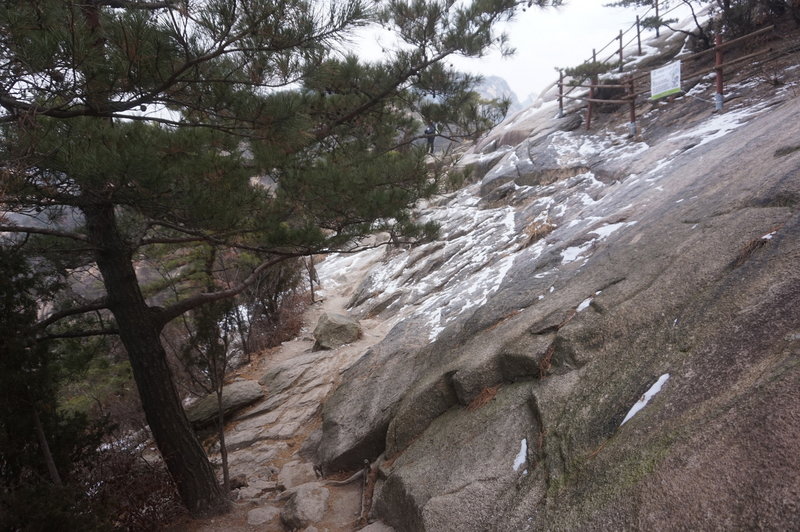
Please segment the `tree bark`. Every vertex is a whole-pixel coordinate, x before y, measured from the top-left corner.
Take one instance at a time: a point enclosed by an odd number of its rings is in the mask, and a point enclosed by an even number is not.
[[[145,415],[157,445],[176,485],[184,504],[194,516],[206,516],[222,513],[228,510],[229,502],[219,485],[212,467],[185,414],[173,382],[160,336],[163,325],[157,318],[157,312],[148,306],[141,292],[133,267],[131,251],[118,230],[113,206],[109,202],[82,207],[86,222],[88,235],[97,246],[96,259],[106,289],[108,307],[115,317],[121,340],[127,351]]]
[[[218,408],[217,417],[217,426],[220,448],[223,476],[223,489],[225,493],[230,493],[230,477],[229,472],[228,457],[225,440],[224,427],[224,413],[222,396],[223,390],[223,386],[221,383],[216,386],[217,404]]]
[[[41,420],[35,405],[32,408],[33,412],[34,424],[41,451],[49,473],[52,482],[57,486],[62,487],[63,483],[56,466],[46,437]]]

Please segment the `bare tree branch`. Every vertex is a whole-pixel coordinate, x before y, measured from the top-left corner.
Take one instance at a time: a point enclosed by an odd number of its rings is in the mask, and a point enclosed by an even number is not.
[[[119,331],[114,328],[112,329],[103,329],[79,331],[70,331],[38,337],[36,341],[45,341],[58,339],[81,338],[97,336],[103,336],[118,335]]]
[[[99,6],[126,9],[162,9],[177,8],[186,1],[182,0],[146,1],[122,0],[98,0],[94,3]]]
[[[0,225],[0,232],[34,234],[39,234],[71,239],[82,242],[91,243],[89,239],[86,235],[39,227],[11,225]]]
[[[232,297],[240,293],[258,280],[260,276],[266,269],[290,258],[308,255],[308,252],[299,252],[294,254],[281,256],[272,258],[263,262],[252,271],[251,274],[240,283],[228,289],[215,292],[200,293],[189,297],[165,308],[159,309],[157,319],[162,326],[188,311],[208,303]]]
[[[44,319],[38,322],[35,326],[36,328],[43,329],[63,319],[68,317],[87,313],[105,309],[108,309],[108,305],[107,298],[104,297],[79,307],[75,307],[56,312]]]

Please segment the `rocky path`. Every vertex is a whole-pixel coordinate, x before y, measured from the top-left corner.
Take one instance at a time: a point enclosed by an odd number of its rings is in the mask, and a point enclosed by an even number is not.
[[[320,267],[321,289],[318,299],[304,314],[304,326],[299,337],[265,353],[248,365],[236,372],[235,378],[258,381],[264,392],[264,398],[236,415],[225,430],[231,478],[246,485],[233,490],[234,510],[226,516],[180,524],[180,530],[210,531],[293,530],[342,532],[360,529],[358,521],[362,511],[362,482],[360,478],[343,485],[332,483],[350,475],[350,471],[332,479],[319,479],[305,451],[320,432],[322,403],[335,386],[342,372],[356,361],[368,347],[380,341],[391,326],[389,322],[367,319],[359,321],[361,336],[358,340],[335,349],[314,351],[313,329],[323,314],[347,314],[345,307],[351,292],[363,277],[368,263],[381,257],[382,251],[374,250],[356,260],[341,257]],[[363,530],[374,531],[392,530],[380,523],[372,523]],[[216,446],[209,454],[215,464],[222,463]]]

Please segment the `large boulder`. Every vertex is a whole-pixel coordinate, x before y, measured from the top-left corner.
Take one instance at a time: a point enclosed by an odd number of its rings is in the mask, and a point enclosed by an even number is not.
[[[281,521],[291,530],[299,530],[322,520],[326,512],[330,491],[318,482],[311,482],[294,487],[281,513]]]
[[[530,384],[521,383],[506,388],[484,404],[471,410],[460,407],[448,411],[436,419],[424,435],[414,440],[389,469],[390,475],[380,486],[375,509],[378,515],[402,530],[487,530],[499,519],[496,513],[497,500],[505,492],[514,490],[516,484],[526,477],[538,456],[536,445],[540,431],[536,418],[528,405],[531,400]]]
[[[374,460],[385,448],[386,432],[395,408],[408,388],[416,377],[415,373],[404,369],[411,365],[421,347],[428,342],[427,336],[421,333],[422,327],[407,323],[403,326],[396,327],[387,335],[387,339],[372,348],[352,367],[343,374],[343,384],[323,406],[323,432],[316,459],[326,473],[341,470],[351,470],[363,467],[364,458]],[[372,372],[373,364],[385,370],[377,373]]]
[[[259,382],[244,380],[234,382],[223,387],[222,400],[222,408],[225,416],[262,398],[264,394]],[[218,413],[218,402],[216,393],[211,393],[195,402],[186,409],[186,414],[190,422],[196,427],[206,426],[215,420]]]
[[[316,341],[314,347],[315,350],[329,349],[335,349],[343,345],[354,342],[360,338],[362,333],[358,321],[341,314],[333,313],[324,313],[320,318],[314,330],[313,334]]]

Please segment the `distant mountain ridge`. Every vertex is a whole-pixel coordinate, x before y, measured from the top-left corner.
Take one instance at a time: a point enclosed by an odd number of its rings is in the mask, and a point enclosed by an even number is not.
[[[508,113],[510,115],[522,110],[524,107],[516,93],[511,88],[507,81],[503,78],[498,76],[486,76],[476,89],[476,90],[484,99],[498,99],[506,97],[511,100],[511,104]]]

